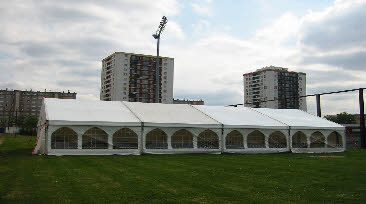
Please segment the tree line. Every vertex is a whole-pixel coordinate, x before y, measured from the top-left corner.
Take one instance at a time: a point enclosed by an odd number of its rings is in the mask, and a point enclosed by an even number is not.
[[[19,129],[19,133],[22,134],[26,135],[30,135],[35,132],[37,128],[38,118],[37,116],[31,115],[28,116],[24,115],[19,115],[21,116],[14,117],[10,117],[7,121],[3,121],[0,125],[0,127],[4,127],[2,128],[9,127],[18,127]]]

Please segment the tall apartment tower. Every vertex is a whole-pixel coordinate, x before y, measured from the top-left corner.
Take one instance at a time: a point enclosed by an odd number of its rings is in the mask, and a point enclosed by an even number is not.
[[[116,52],[102,60],[101,83],[100,100],[109,101],[124,101],[137,102],[154,103],[156,96],[155,90],[156,88],[156,56],[138,54],[121,52]],[[159,72],[160,78],[159,88],[160,86],[159,102],[162,103],[173,104],[173,89],[174,67],[174,58],[164,57],[160,57],[160,74]]]
[[[300,98],[298,97],[306,95],[306,73],[288,71],[288,68],[270,66],[258,69],[254,72],[243,74],[244,90],[244,105],[247,107],[257,107],[279,109],[299,109],[307,111],[306,98]],[[273,101],[267,101],[269,100],[275,100]]]

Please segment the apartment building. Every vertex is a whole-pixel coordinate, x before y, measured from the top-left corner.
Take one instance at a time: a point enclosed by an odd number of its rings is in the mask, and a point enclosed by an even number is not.
[[[173,99],[173,104],[183,104],[198,105],[204,105],[204,101],[202,100],[197,100],[181,99]]]
[[[49,98],[72,99],[76,99],[76,93],[64,92],[48,92],[45,90],[44,92],[38,91],[33,91],[31,90],[27,91],[4,89],[5,90],[0,89],[0,125],[7,124],[8,121],[13,118],[22,115],[31,115],[38,116],[41,108],[43,98]]]
[[[290,71],[286,68],[271,66],[258,69],[254,72],[243,74],[244,92],[244,102],[245,106],[250,107],[256,107],[280,109],[300,109],[306,111],[307,109],[306,98],[300,98],[299,96],[306,96],[306,74],[301,72],[296,72]],[[267,101],[272,100],[274,101]]]
[[[155,91],[156,89],[156,56],[121,52],[116,52],[102,60],[101,83],[100,100],[111,101],[125,101],[134,102],[155,103],[156,95]],[[174,68],[174,58],[166,57],[159,57],[159,61],[160,69],[159,74],[160,78],[159,87],[159,102],[162,103],[173,104],[173,90]]]

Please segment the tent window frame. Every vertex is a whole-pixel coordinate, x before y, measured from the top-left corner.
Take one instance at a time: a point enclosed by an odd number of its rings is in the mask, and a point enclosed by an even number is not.
[[[208,129],[200,133],[197,139],[197,148],[202,149],[218,149],[220,148],[218,135],[214,132],[211,130]]]
[[[292,148],[308,148],[307,137],[302,131],[297,131],[292,137]]]
[[[185,129],[181,129],[177,131],[171,136],[171,145],[173,149],[184,149],[193,148],[193,134],[187,130]]]
[[[138,149],[138,136],[134,131],[129,128],[121,128],[113,134],[113,138],[112,141],[113,145],[113,149]]]
[[[332,148],[343,148],[343,139],[342,137],[338,132],[334,131],[330,134],[329,135],[327,139],[327,147]],[[332,138],[335,137],[334,139]]]
[[[287,148],[287,140],[285,135],[280,131],[274,131],[276,132],[271,133],[268,139],[268,142],[269,148]]]
[[[82,136],[82,149],[108,149],[109,144],[108,143],[108,134],[103,130],[97,127],[95,127],[88,129]]]
[[[225,141],[226,149],[244,149],[244,138],[242,134],[237,130],[234,130],[227,134]]]
[[[313,133],[312,133],[310,137],[310,148],[325,148],[325,137],[321,132],[317,131]]]
[[[61,127],[52,133],[51,138],[51,149],[78,149],[78,136],[76,132],[70,128],[68,127]]]
[[[148,149],[168,149],[168,144],[167,139],[168,137],[166,133],[162,130],[158,128],[152,130],[146,134],[145,148]]]
[[[247,147],[250,148],[266,148],[265,141],[265,136],[262,132],[258,130],[255,130],[248,134],[247,139]]]

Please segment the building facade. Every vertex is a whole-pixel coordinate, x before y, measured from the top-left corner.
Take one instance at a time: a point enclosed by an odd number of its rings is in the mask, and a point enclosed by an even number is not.
[[[198,105],[204,105],[204,101],[202,100],[196,100],[180,99],[174,99],[173,102],[175,104],[183,104]]]
[[[40,109],[42,105],[43,98],[48,98],[71,99],[76,99],[76,93],[64,92],[47,92],[46,90],[43,92],[29,90],[31,91],[11,90],[6,89],[4,90],[0,90],[0,126],[7,126],[9,121],[21,115],[27,116],[31,115],[35,116],[39,116]]]
[[[109,101],[124,101],[135,102],[154,103],[156,98],[155,90],[156,88],[156,56],[138,54],[121,52],[116,52],[102,60],[101,83],[100,100]],[[162,103],[173,104],[173,90],[174,68],[174,58],[164,57],[159,57],[160,73],[159,71],[160,79],[159,88],[160,86],[159,102]]]
[[[247,107],[257,107],[279,109],[300,109],[305,111],[307,110],[306,97],[302,98],[298,96],[306,96],[306,74],[301,72],[294,72],[290,71],[286,68],[270,66],[255,70],[255,72],[247,73],[243,75],[244,91],[244,105]]]

